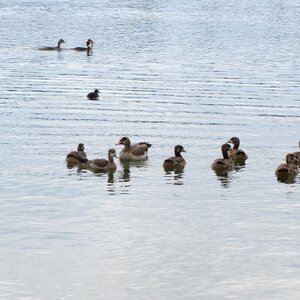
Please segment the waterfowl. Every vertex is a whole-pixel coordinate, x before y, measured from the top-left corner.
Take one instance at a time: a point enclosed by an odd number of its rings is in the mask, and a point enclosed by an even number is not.
[[[300,151],[297,151],[292,153],[295,157],[295,162],[294,162],[296,165],[300,165]],[[299,149],[300,147],[300,140],[299,142]]]
[[[185,167],[186,163],[185,159],[183,158],[181,154],[182,152],[186,152],[182,145],[176,145],[174,148],[174,150],[175,156],[170,157],[164,160],[163,165],[164,168],[167,169],[182,169]]]
[[[62,39],[61,38],[58,42],[57,46],[51,47],[43,47],[38,49],[41,50],[58,50],[58,51],[62,49],[61,46],[62,43],[64,43],[66,42]]]
[[[86,154],[84,150],[85,150],[84,144],[83,143],[79,143],[81,144],[78,144],[77,151],[72,151],[68,154],[66,158],[66,162],[69,164],[74,164],[87,163],[88,161]]]
[[[288,153],[286,156],[286,163],[281,164],[276,168],[275,173],[277,177],[293,177],[297,175],[298,173],[298,168],[295,164],[296,157],[295,156],[293,153]]]
[[[119,159],[122,160],[133,160],[137,161],[142,160],[147,160],[148,148],[152,145],[146,142],[142,142],[135,144],[131,144],[130,138],[126,137],[122,137],[117,144],[118,145],[124,145],[124,147],[121,151],[119,155]]]
[[[223,158],[216,159],[212,164],[211,167],[216,171],[227,171],[232,169],[234,165],[233,162],[233,160],[229,157],[228,152],[231,148],[231,147],[228,143],[221,145],[221,150],[223,157]]]
[[[91,100],[97,100],[99,97],[99,90],[97,89],[95,89],[94,92],[89,92],[91,93],[87,94],[87,97]]]
[[[237,137],[233,137],[226,143],[233,144],[233,148],[230,149],[228,153],[229,157],[233,159],[235,161],[246,162],[244,161],[248,159],[248,157],[244,150],[243,150],[239,148],[240,144],[240,139]]]
[[[109,149],[108,152],[108,160],[103,158],[104,159],[98,159],[90,160],[89,162],[89,166],[92,171],[111,171],[109,172],[115,171],[117,167],[114,161],[114,157],[118,158],[117,157],[115,149]]]
[[[94,45],[94,41],[92,39],[88,39],[86,43],[86,47],[76,47],[71,49],[71,50],[80,51],[92,52],[92,49]]]

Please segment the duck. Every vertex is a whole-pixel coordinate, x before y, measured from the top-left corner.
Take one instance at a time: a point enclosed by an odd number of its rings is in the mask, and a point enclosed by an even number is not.
[[[275,173],[277,177],[293,177],[297,175],[298,173],[298,169],[297,165],[295,165],[296,158],[294,154],[292,153],[288,153],[286,156],[286,163],[281,164],[276,168]]]
[[[243,150],[239,148],[240,144],[240,139],[237,137],[233,137],[226,143],[233,144],[233,149],[232,147],[228,153],[229,157],[233,159],[235,161],[241,162],[245,162],[248,158],[248,157],[244,150]]]
[[[89,162],[90,171],[91,170],[95,172],[96,171],[102,171],[107,172],[105,171],[113,172],[115,171],[117,167],[114,161],[114,157],[117,158],[116,151],[116,150],[112,148],[108,150],[108,160],[103,158],[91,160]]]
[[[148,152],[148,148],[152,145],[146,142],[142,142],[134,144],[131,144],[130,138],[126,137],[122,137],[117,144],[118,145],[124,145],[124,147],[121,151],[119,155],[119,159],[121,160],[125,160],[129,161],[131,160],[136,161],[145,160],[149,157],[147,157]]]
[[[300,166],[300,151],[297,151],[292,153],[295,157],[295,162],[294,163],[299,166]],[[299,149],[300,147],[300,140],[299,142]]]
[[[185,167],[186,163],[185,159],[183,158],[181,154],[182,152],[186,152],[183,146],[181,145],[176,145],[174,148],[174,152],[175,156],[170,157],[164,160],[163,165],[164,169],[182,169]]]
[[[79,143],[81,144],[78,144],[77,151],[72,151],[68,154],[66,158],[66,162],[69,164],[74,164],[87,163],[88,161],[87,156],[84,150],[85,150],[84,144],[83,143]]]
[[[86,47],[76,47],[71,49],[71,50],[80,51],[92,52],[92,49],[94,45],[94,41],[92,39],[88,39],[86,42]]]
[[[63,39],[59,39],[57,46],[51,47],[43,47],[38,49],[41,50],[55,50],[59,51],[62,50],[61,45],[62,43],[66,43],[65,42]]]
[[[87,97],[91,100],[97,100],[99,97],[99,93],[100,93],[98,89],[95,89],[94,92],[90,92],[88,95],[87,93]]]
[[[223,158],[216,159],[213,163],[212,162],[211,168],[216,171],[228,171],[232,169],[234,167],[233,160],[229,157],[228,152],[230,151],[231,147],[228,143],[221,145],[221,150],[223,157]]]

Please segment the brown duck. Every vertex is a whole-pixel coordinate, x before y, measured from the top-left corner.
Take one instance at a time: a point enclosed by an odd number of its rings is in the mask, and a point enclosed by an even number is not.
[[[218,171],[226,171],[230,170],[234,167],[233,160],[229,157],[228,153],[231,148],[231,147],[228,143],[221,145],[221,150],[223,157],[223,158],[216,159],[212,164],[211,166],[213,170]]]
[[[286,156],[286,163],[281,164],[276,168],[275,173],[277,177],[292,177],[297,175],[298,173],[298,169],[297,165],[295,165],[296,158],[294,154],[292,153],[288,153]]]
[[[89,166],[92,171],[115,171],[117,167],[114,161],[114,157],[118,158],[117,157],[115,149],[109,149],[108,152],[108,160],[103,158],[102,159],[98,159],[90,160],[89,162]]]
[[[183,158],[181,154],[182,152],[186,152],[182,145],[176,145],[174,148],[174,152],[175,156],[170,157],[164,160],[163,165],[164,169],[182,169],[185,167],[186,163],[185,159]]]
[[[244,150],[243,150],[239,148],[240,144],[240,139],[237,137],[233,137],[226,143],[233,144],[233,148],[230,149],[228,153],[229,157],[233,159],[234,161],[238,161],[245,162],[248,158],[248,157]]]
[[[86,154],[84,150],[85,150],[84,144],[83,143],[79,143],[81,144],[78,144],[77,151],[72,151],[68,154],[66,158],[66,162],[69,164],[74,164],[87,163],[88,161]]]
[[[148,148],[152,145],[146,142],[142,142],[135,144],[131,144],[130,138],[126,137],[122,137],[117,144],[118,145],[124,145],[124,147],[121,151],[119,155],[119,159],[122,160],[131,160],[136,161],[145,160],[149,157],[147,157],[148,152]]]

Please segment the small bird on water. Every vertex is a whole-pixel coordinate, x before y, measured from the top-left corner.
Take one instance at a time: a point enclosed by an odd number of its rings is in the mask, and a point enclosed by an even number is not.
[[[97,100],[99,97],[99,90],[97,89],[95,89],[94,92],[90,92],[87,96],[90,100]]]

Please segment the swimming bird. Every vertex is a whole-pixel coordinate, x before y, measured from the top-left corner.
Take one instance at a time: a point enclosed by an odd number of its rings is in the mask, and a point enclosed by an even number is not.
[[[186,163],[185,159],[183,158],[181,154],[182,152],[186,152],[182,145],[176,145],[174,148],[174,150],[175,156],[170,157],[164,160],[163,165],[164,169],[171,169],[169,170],[176,169],[182,169],[185,167]]]
[[[297,151],[292,153],[295,157],[295,162],[294,163],[299,166],[300,164],[300,151]],[[299,142],[299,149],[300,147],[300,140]]]
[[[74,164],[72,165],[83,163],[87,163],[88,161],[86,154],[84,150],[85,150],[84,144],[83,143],[79,143],[81,144],[78,144],[77,151],[72,151],[68,154],[66,158],[66,162],[71,165]]]
[[[114,148],[108,150],[108,160],[103,158],[102,159],[98,159],[90,160],[89,162],[89,166],[92,172],[93,171],[107,171],[111,172],[115,171],[117,167],[114,161],[114,157],[117,158],[116,152]]]
[[[295,156],[293,153],[288,153],[286,156],[286,163],[281,164],[276,168],[275,173],[277,177],[293,177],[297,175],[298,173],[298,168],[295,164],[296,157]]]
[[[118,145],[124,145],[124,147],[121,151],[119,155],[119,159],[122,160],[135,160],[133,161],[145,160],[147,159],[148,149],[152,145],[146,142],[142,142],[135,144],[131,144],[130,138],[126,137],[122,137],[117,144]]]
[[[221,150],[223,157],[223,158],[216,159],[212,164],[211,167],[216,171],[228,171],[234,168],[233,160],[229,157],[228,152],[231,148],[231,147],[228,143],[221,145]]]
[[[92,39],[88,39],[86,43],[86,47],[76,47],[71,49],[71,50],[80,51],[92,52],[92,49],[94,45],[94,41]]]
[[[87,94],[87,97],[91,100],[97,100],[99,97],[99,90],[97,89],[95,89],[94,92],[89,92],[91,93]]]
[[[62,50],[61,45],[63,43],[64,43],[66,42],[62,39],[61,38],[58,42],[57,46],[51,47],[43,47],[38,49],[41,50],[55,50],[59,51]]]
[[[230,149],[228,153],[229,157],[233,159],[234,161],[244,163],[248,158],[248,157],[244,150],[243,150],[239,148],[240,144],[240,139],[237,137],[233,137],[226,143],[230,143],[233,144],[233,148]]]

